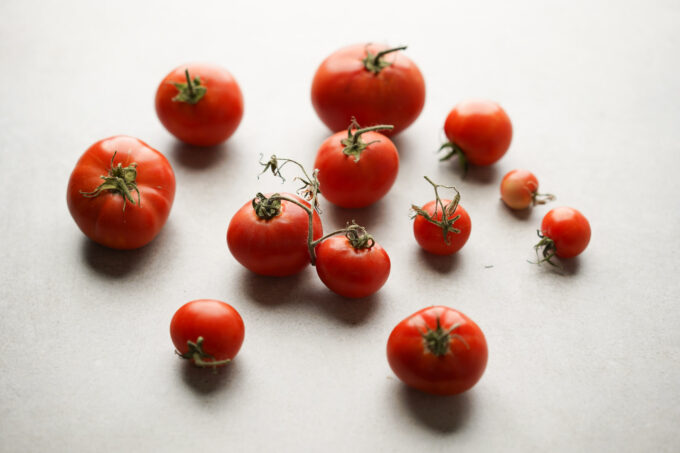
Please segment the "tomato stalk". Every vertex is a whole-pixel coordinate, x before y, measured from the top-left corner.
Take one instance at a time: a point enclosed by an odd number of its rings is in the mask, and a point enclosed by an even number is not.
[[[537,230],[537,233],[540,239],[540,241],[533,247],[535,248],[538,260],[535,264],[539,264],[543,262],[546,262],[554,267],[561,268],[559,264],[552,261],[552,260],[556,255],[556,247],[554,242],[550,237],[544,236],[540,230]],[[543,257],[542,260],[539,256],[539,251],[542,247],[541,253]]]
[[[439,152],[445,149],[450,148],[450,149],[444,156],[439,159],[441,161],[445,161],[450,159],[455,156],[457,156],[458,162],[462,172],[464,176],[468,169],[468,161],[462,148],[453,142],[447,142],[442,144],[438,151]]]
[[[185,72],[186,83],[174,83],[174,85],[178,90],[178,94],[172,98],[172,101],[177,102],[183,102],[191,104],[197,104],[207,92],[207,88],[201,85],[200,76],[195,76],[193,80],[191,79],[187,68]]]
[[[442,327],[438,316],[436,319],[436,327],[434,330],[427,326],[427,330],[421,333],[425,345],[430,352],[436,356],[440,357],[446,355],[450,350],[450,345],[452,338],[456,338],[464,344],[469,351],[470,347],[463,337],[452,332],[460,326],[460,322],[455,324],[445,331]]]
[[[457,189],[452,186],[446,186],[434,183],[428,176],[423,177],[433,186],[435,194],[435,209],[432,216],[425,211],[420,207],[412,204],[411,208],[415,213],[413,217],[420,215],[429,222],[440,227],[442,231],[444,241],[447,245],[451,243],[448,238],[448,232],[459,234],[462,232],[452,225],[460,218],[460,214],[453,217],[449,218],[456,210],[460,201],[461,196]],[[439,188],[453,189],[456,193],[454,199],[445,205],[441,199],[438,192]],[[432,217],[437,215],[437,211],[441,208],[442,212],[442,220],[436,220]]]
[[[213,371],[217,372],[217,366],[225,365],[231,361],[231,359],[215,360],[213,356],[207,353],[203,350],[204,337],[199,336],[196,342],[187,341],[188,350],[186,353],[182,354],[177,351],[174,352],[184,359],[192,360],[195,365],[201,367],[213,367]],[[205,359],[213,359],[213,360],[203,360]]]
[[[100,196],[103,191],[110,191],[122,195],[124,200],[123,205],[123,211],[124,211],[128,200],[133,205],[141,206],[141,195],[136,183],[137,173],[137,164],[134,162],[127,167],[123,167],[121,163],[114,167],[114,160],[117,152],[114,152],[111,161],[111,166],[107,175],[101,175],[100,177],[104,182],[92,191],[88,192],[80,191],[83,196],[87,198],[94,198]],[[136,204],[132,194],[133,191],[137,193],[137,200]]]
[[[366,52],[366,57],[361,61],[364,65],[365,69],[371,72],[376,75],[380,73],[380,71],[389,66],[392,65],[392,62],[387,62],[381,58],[390,53],[398,51],[407,49],[407,45],[388,49],[381,51],[374,55],[369,51]]]
[[[537,205],[546,204],[547,202],[555,200],[555,195],[551,194],[543,194],[536,192],[532,192],[532,201],[533,205]]]
[[[392,125],[376,125],[363,128],[357,123],[356,118],[352,117],[351,122],[348,128],[348,136],[340,141],[343,146],[344,146],[343,153],[348,156],[353,157],[355,162],[359,161],[362,152],[370,145],[374,143],[380,142],[380,140],[374,140],[367,143],[362,140],[361,136],[364,132],[383,130],[391,130],[395,127]],[[355,129],[353,134],[353,129]]]
[[[337,230],[326,235],[317,240],[312,242],[314,248],[323,241],[335,235],[344,234],[354,249],[369,249],[375,245],[375,241],[372,235],[368,233],[365,227],[358,225],[353,221],[348,224],[346,228]]]

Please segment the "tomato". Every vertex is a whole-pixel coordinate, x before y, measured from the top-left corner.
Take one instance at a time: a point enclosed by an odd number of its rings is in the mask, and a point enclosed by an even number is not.
[[[206,299],[190,301],[179,308],[172,318],[170,326],[170,333],[177,352],[182,357],[190,360],[196,365],[202,367],[214,367],[224,365],[233,359],[240,349],[244,339],[244,323],[238,312],[230,305],[222,301]]]
[[[350,126],[350,130],[336,133],[323,142],[317,153],[314,168],[319,169],[318,178],[323,196],[332,203],[344,208],[361,208],[372,204],[380,199],[389,191],[397,177],[399,162],[399,157],[395,145],[383,134],[369,130],[373,128],[354,129]],[[375,126],[376,129],[384,126]]]
[[[228,71],[218,66],[209,64],[194,63],[177,67],[162,80],[156,92],[155,105],[158,118],[168,131],[181,141],[195,146],[212,146],[224,142],[235,132],[241,120],[244,110],[242,93],[236,81]]]
[[[353,116],[362,125],[390,124],[395,128],[385,134],[395,134],[405,129],[417,119],[424,105],[425,99],[425,87],[424,80],[417,66],[408,58],[398,51],[406,47],[390,49],[386,45],[370,44],[356,44],[338,50],[324,60],[316,71],[312,84],[311,99],[318,116],[332,131],[338,131],[346,127]]]
[[[468,317],[455,309],[443,306],[432,306],[416,312],[399,323],[390,334],[387,344],[387,356],[390,367],[400,380],[412,387],[427,393],[446,395],[459,394],[471,388],[479,381],[486,367],[488,354],[486,341],[482,330]]]
[[[77,163],[70,177],[67,190],[67,202],[70,213],[83,233],[99,244],[116,249],[134,249],[144,246],[155,238],[167,220],[175,195],[175,177],[169,161],[159,152],[140,140],[126,136],[115,136],[97,142],[87,149]]]
[[[323,283],[334,292],[342,296],[350,298],[362,298],[373,294],[379,290],[388,279],[391,263],[388,255],[385,250],[368,235],[362,227],[364,235],[353,235],[348,232],[346,236],[333,236],[322,241],[316,248],[316,270]]]
[[[280,200],[280,206],[275,202],[271,212],[259,212],[255,209],[272,202],[272,194],[267,194],[243,205],[231,219],[227,232],[227,244],[234,258],[245,267],[255,273],[268,276],[286,276],[301,272],[310,262],[310,252],[308,246],[309,217],[306,211],[299,206],[287,200]],[[319,239],[323,234],[321,220],[315,211],[313,217],[313,240]],[[294,194],[283,193],[279,195],[292,199],[309,208],[309,203]]]
[[[543,260],[553,264],[550,259],[555,255],[561,258],[572,258],[582,253],[585,249],[590,241],[591,233],[589,222],[578,210],[568,207],[558,207],[548,212],[544,217],[542,221],[540,235],[541,241],[535,246],[537,250],[542,247]]]
[[[449,142],[443,145],[441,149],[451,148],[450,152],[440,160],[445,160],[456,155],[465,169],[468,164],[485,166],[492,164],[499,160],[509,148],[512,138],[512,125],[508,116],[501,106],[494,102],[485,100],[469,100],[460,103],[454,107],[446,118],[444,130]]]
[[[445,236],[441,224],[433,223],[420,213],[416,215],[413,225],[413,234],[421,247],[427,251],[436,255],[452,255],[462,248],[468,240],[472,226],[469,215],[463,206],[457,203],[455,209],[446,216],[451,225],[448,229]],[[435,222],[441,222],[444,217],[442,206],[453,206],[451,200],[443,199],[440,206],[435,199],[426,204],[420,209],[425,213]]]
[[[517,210],[524,209],[532,205],[539,204],[543,204],[547,201],[553,200],[554,196],[550,194],[538,194],[538,180],[534,174],[526,170],[517,169],[509,172],[504,176],[500,186],[501,198],[508,207]]]

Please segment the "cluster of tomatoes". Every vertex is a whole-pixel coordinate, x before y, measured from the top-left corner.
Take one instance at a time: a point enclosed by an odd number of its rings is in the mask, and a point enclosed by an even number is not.
[[[397,176],[400,156],[389,136],[403,131],[419,116],[425,101],[425,83],[417,66],[400,52],[405,49],[368,44],[346,47],[330,55],[317,70],[311,88],[312,103],[320,119],[335,133],[321,144],[311,173],[295,160],[274,156],[261,165],[283,180],[282,167],[296,166],[302,187],[297,193],[258,193],[234,214],[227,229],[227,246],[236,260],[255,274],[280,277],[298,273],[312,263],[323,283],[334,292],[347,298],[363,298],[381,289],[390,274],[390,257],[365,228],[353,222],[324,236],[319,207],[319,193],[329,202],[344,208],[363,208],[376,202],[390,190]],[[100,244],[117,249],[134,249],[146,245],[157,235],[169,215],[175,192],[175,177],[170,163],[161,153],[134,137],[116,136],[96,142],[81,156],[70,178],[67,193],[68,208],[83,233]],[[411,387],[437,394],[457,394],[470,388],[482,377],[487,361],[487,345],[482,331],[471,319],[453,308],[435,305],[414,313],[396,326],[387,340],[387,358],[396,375]],[[181,141],[198,146],[212,146],[227,140],[237,129],[243,114],[243,97],[235,79],[225,70],[214,65],[193,64],[176,68],[159,84],[155,100],[156,112],[163,125]],[[172,318],[170,330],[178,354],[199,366],[216,368],[234,359],[244,339],[244,323],[238,312],[228,304],[214,300],[196,300],[183,305]],[[446,118],[444,129],[448,140],[439,151],[447,151],[442,160],[455,157],[465,172],[468,165],[491,165],[503,156],[511,144],[512,126],[509,117],[498,104],[488,101],[465,101],[456,106]],[[435,199],[422,206],[412,205],[415,239],[424,250],[439,255],[454,254],[464,246],[471,232],[471,218],[460,203],[460,195],[454,187],[440,185],[425,177],[434,189]],[[571,207],[550,210],[543,220],[537,250],[542,250],[544,261],[575,256],[584,250],[591,236],[588,221]],[[539,194],[536,176],[521,169],[506,174],[501,184],[501,198],[512,210],[551,200],[552,196]],[[438,192],[442,188],[455,190],[453,199],[442,199]]]

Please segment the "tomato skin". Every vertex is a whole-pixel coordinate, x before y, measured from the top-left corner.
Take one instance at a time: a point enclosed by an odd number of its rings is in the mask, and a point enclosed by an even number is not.
[[[427,393],[442,395],[452,395],[461,393],[473,387],[480,379],[486,367],[488,356],[487,344],[483,333],[474,321],[455,309],[443,306],[432,306],[416,312],[399,323],[390,334],[387,344],[387,356],[390,367],[400,380],[412,387]],[[436,329],[438,319],[444,331],[459,324],[451,333],[446,354],[438,356],[429,350],[423,338],[423,333],[430,329]],[[454,335],[462,337],[462,341]]]
[[[88,148],[78,161],[70,177],[67,189],[67,202],[69,210],[76,223],[83,233],[95,242],[110,248],[125,250],[140,248],[153,240],[166,222],[174,199],[175,189],[175,176],[169,161],[159,152],[140,140],[132,137],[119,135],[98,141]],[[136,183],[141,195],[141,204],[126,202],[121,194],[109,191],[104,191],[96,197],[86,197],[80,192],[91,192],[102,183],[101,176],[108,174],[115,152],[114,166],[121,164],[125,167],[137,163],[137,174]],[[134,192],[133,196],[136,201],[138,196]]]
[[[471,220],[469,215],[465,209],[459,204],[449,219],[458,215],[462,216],[452,226],[460,230],[461,233],[447,232],[448,245],[443,239],[442,228],[429,222],[422,215],[417,215],[414,220],[413,228],[415,237],[419,245],[428,252],[439,255],[450,255],[456,253],[464,246],[468,239],[471,232]],[[436,206],[436,200],[433,200],[423,205],[422,210],[428,213],[434,220],[441,221],[443,216],[441,207],[437,209],[436,215],[433,214]],[[452,201],[443,198],[442,202],[445,206]]]
[[[227,140],[236,130],[242,118],[244,109],[243,97],[238,84],[234,78],[227,70],[215,65],[202,63],[193,63],[179,66],[172,71],[161,81],[156,92],[155,105],[157,116],[166,129],[182,142],[198,146],[214,146]],[[207,90],[204,96],[195,104],[171,100],[179,93],[173,83],[186,83],[185,69],[188,69],[191,79],[198,76],[201,83]]]
[[[384,56],[384,60],[393,63],[376,74],[366,69],[362,61],[369,51],[374,55],[389,47],[381,44],[356,44],[339,49],[324,60],[316,71],[312,84],[311,99],[318,116],[333,132],[347,127],[353,116],[363,127],[379,124],[389,124],[394,126],[393,130],[385,132],[386,136],[396,134],[406,128],[417,119],[424,105],[425,99],[425,86],[423,77],[417,66],[401,52],[390,53]]]
[[[308,215],[302,208],[286,200],[281,201],[281,212],[274,218],[267,220],[258,217],[250,201],[246,203],[235,213],[229,224],[226,237],[229,249],[236,260],[249,270],[258,274],[268,276],[286,276],[295,274],[303,270],[310,262],[309,250],[307,245],[308,223]],[[319,239],[323,234],[323,230],[320,217],[314,211],[313,216],[313,240]],[[294,199],[307,206],[310,204],[296,195],[281,192],[281,196]],[[270,197],[272,193],[265,196]]]
[[[572,258],[582,253],[588,245],[591,235],[591,231],[589,223],[585,216],[576,209],[568,207],[558,207],[548,212],[544,217],[542,221],[541,230],[542,235],[554,241],[555,253],[559,258]]]
[[[361,208],[372,204],[380,199],[389,191],[397,177],[399,162],[398,152],[394,144],[387,137],[380,133],[370,131],[362,134],[362,139],[367,143],[377,140],[379,141],[371,144],[361,153],[358,163],[354,158],[343,153],[344,145],[340,142],[347,137],[347,130],[334,134],[323,142],[317,153],[314,168],[319,170],[318,177],[322,193],[325,199],[338,206],[345,208]]]
[[[333,236],[321,242],[316,249],[317,258],[316,263],[316,270],[323,283],[335,293],[348,298],[361,298],[369,296],[378,291],[388,279],[391,265],[387,252],[376,242],[371,248],[355,249],[345,236]]]
[[[208,354],[213,356],[215,360],[222,360],[233,359],[239,351],[244,339],[244,323],[239,313],[230,305],[222,301],[207,299],[201,299],[189,302],[180,307],[174,315],[171,321],[170,328],[171,337],[174,345],[179,353],[186,354],[189,350],[188,341],[196,343],[199,337],[203,338],[203,350]]]
[[[527,208],[533,204],[534,196],[537,192],[538,188],[538,181],[535,175],[527,170],[520,169],[516,169],[507,173],[502,180],[500,187],[501,197],[505,204],[512,209],[518,210]]]
[[[453,108],[445,120],[444,130],[448,140],[461,148],[468,163],[483,166],[493,164],[503,156],[509,148],[512,138],[512,125],[509,117],[502,107],[493,101],[481,100],[468,100],[460,103]]]

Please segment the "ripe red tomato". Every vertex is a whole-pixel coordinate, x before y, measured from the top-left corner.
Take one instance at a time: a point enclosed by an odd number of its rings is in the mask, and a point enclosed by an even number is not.
[[[155,105],[158,118],[170,133],[183,142],[198,146],[212,146],[224,142],[236,131],[243,114],[243,98],[238,84],[231,74],[221,67],[209,64],[194,63],[177,67],[162,80],[156,92]]]
[[[215,300],[203,299],[189,302],[179,308],[172,318],[170,326],[170,333],[177,352],[182,357],[190,360],[196,365],[202,367],[213,367],[225,365],[236,356],[244,340],[244,323],[238,312],[227,303]]]
[[[280,200],[280,207],[276,206],[271,212],[261,214],[266,216],[261,218],[254,207],[263,200],[256,198],[251,202],[244,204],[231,219],[227,232],[227,242],[229,249],[236,260],[248,269],[260,275],[275,276],[286,276],[301,272],[310,262],[310,255],[308,245],[309,217],[304,209],[286,200]],[[315,211],[313,217],[313,240],[319,239],[323,234],[321,219]],[[294,194],[283,193],[279,195],[296,200],[309,208],[309,203]],[[268,199],[272,194],[263,196]]]
[[[67,190],[67,202],[70,213],[83,233],[99,244],[116,249],[134,249],[144,246],[156,237],[166,221],[173,202],[175,191],[175,177],[171,166],[167,159],[159,152],[140,140],[126,136],[115,136],[97,142],[87,149],[77,163],[70,177]]]
[[[350,298],[359,298],[366,297],[375,293],[383,286],[389,276],[391,263],[388,255],[384,249],[372,239],[360,245],[353,242],[352,237],[334,236],[322,241],[316,248],[316,270],[323,283],[334,292],[342,296]]]
[[[319,169],[318,178],[323,196],[332,203],[344,208],[363,208],[381,199],[390,189],[397,177],[399,162],[399,157],[395,145],[383,134],[371,131],[371,127],[363,129],[352,129],[334,134],[323,142],[317,153],[314,168]]]
[[[397,51],[406,47],[391,49],[384,45],[372,44],[358,44],[343,48],[333,53],[322,62],[315,74],[312,85],[311,96],[313,105],[320,119],[334,132],[346,127],[354,116],[361,125],[391,124],[395,128],[386,134],[395,134],[403,130],[416,120],[424,106],[425,98],[425,87],[424,80],[418,68],[409,58]]]
[[[483,332],[470,318],[458,311],[444,306],[433,306],[421,310],[406,318],[394,328],[387,342],[387,359],[394,373],[406,384],[421,391],[434,394],[447,395],[459,394],[473,387],[480,379],[485,369],[488,355],[487,345]]]
[[[561,258],[571,258],[576,256],[583,252],[589,243],[591,235],[591,230],[588,220],[578,210],[568,207],[558,207],[548,212],[542,220],[540,236],[542,237],[541,241],[536,245],[537,250],[542,247],[543,261],[549,261],[555,255]]]
[[[533,204],[543,204],[547,201],[553,200],[554,196],[550,194],[538,194],[538,180],[534,174],[526,170],[520,169],[509,171],[504,177],[500,185],[501,198],[508,207],[517,210],[524,209]]]
[[[480,165],[490,165],[499,160],[506,152],[510,145],[512,137],[512,125],[508,116],[501,106],[494,102],[483,100],[469,100],[460,103],[453,108],[446,119],[444,129],[449,142],[442,145],[442,149],[451,148],[450,152],[441,159],[445,160],[456,155],[465,169],[467,164]]]
[[[453,212],[446,217],[449,221],[461,216],[453,222],[452,228],[458,230],[458,232],[449,229],[444,238],[442,226],[431,222],[421,214],[417,214],[414,220],[413,228],[415,237],[419,245],[425,250],[431,253],[439,255],[449,255],[457,252],[464,246],[468,239],[471,231],[471,220],[469,215],[465,209],[459,203]],[[431,217],[431,219],[437,222],[441,222],[444,217],[442,207],[437,205],[437,200],[432,200],[424,205],[421,209]],[[449,205],[452,201],[447,199],[441,199],[443,206]]]

